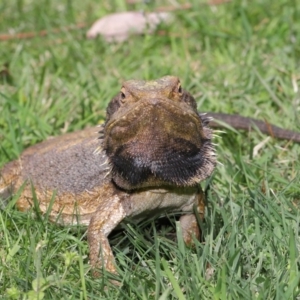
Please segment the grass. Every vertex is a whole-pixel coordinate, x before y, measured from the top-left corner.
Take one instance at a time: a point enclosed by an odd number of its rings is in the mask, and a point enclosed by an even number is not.
[[[49,36],[1,41],[0,54],[0,66],[9,63],[11,79],[0,78],[0,165],[17,158],[23,149],[49,137],[103,122],[105,115],[105,108],[112,96],[118,92],[122,80],[134,78],[154,79],[168,74],[179,75],[184,87],[196,96],[199,110],[236,113],[261,119],[300,132],[300,5],[294,0],[235,1],[217,6],[206,6],[204,1],[190,0],[194,9],[174,12],[174,22],[159,29],[165,33],[132,37],[124,44],[107,44],[102,39],[90,40],[85,39],[85,29],[66,31],[67,26],[81,22],[91,23],[98,18],[112,12],[133,9],[149,10],[163,4],[169,5],[175,1],[165,1],[131,5],[122,0],[108,1],[53,1],[16,0],[0,2],[0,33],[48,30]],[[178,233],[176,219],[143,222],[140,226],[126,226],[124,230],[113,234],[110,240],[115,254],[123,287],[117,289],[109,283],[109,275],[94,280],[89,273],[87,240],[83,227],[63,228],[48,222],[41,216],[18,212],[13,205],[17,195],[8,207],[0,212],[0,299],[300,299],[299,282],[299,259],[300,145],[270,138],[254,156],[254,147],[267,137],[257,132],[246,133],[227,130],[216,138],[219,166],[210,180],[201,184],[208,189],[208,201],[205,221],[202,225],[203,241],[191,249],[185,247],[179,233],[176,240],[168,238]],[[54,28],[62,28],[61,34],[50,33]]]

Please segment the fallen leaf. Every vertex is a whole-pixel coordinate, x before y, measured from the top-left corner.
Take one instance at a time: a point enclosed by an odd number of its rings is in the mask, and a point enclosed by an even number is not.
[[[87,32],[87,38],[95,38],[99,35],[103,36],[106,41],[111,42],[122,42],[128,39],[130,34],[136,34],[151,33],[161,22],[165,22],[169,21],[171,17],[169,13],[163,12],[144,13],[131,11],[132,12],[124,12],[111,14],[104,17],[96,21]]]

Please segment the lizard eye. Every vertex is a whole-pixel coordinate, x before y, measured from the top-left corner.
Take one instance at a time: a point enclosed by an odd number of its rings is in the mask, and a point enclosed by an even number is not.
[[[122,103],[124,103],[126,98],[125,90],[123,87],[120,92],[120,99]]]

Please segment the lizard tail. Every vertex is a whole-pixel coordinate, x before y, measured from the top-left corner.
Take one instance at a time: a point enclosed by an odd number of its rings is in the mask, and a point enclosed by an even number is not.
[[[267,121],[263,121],[251,118],[239,116],[240,115],[234,115],[222,113],[216,113],[208,112],[205,116],[213,119],[209,123],[209,127],[216,128],[230,126],[236,129],[246,130],[250,130],[256,128],[257,128],[263,133],[275,138],[289,140],[300,144],[300,133],[293,131],[284,129],[269,123]]]

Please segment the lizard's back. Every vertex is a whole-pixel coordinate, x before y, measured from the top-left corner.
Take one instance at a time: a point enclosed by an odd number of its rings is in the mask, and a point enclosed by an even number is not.
[[[103,151],[98,153],[96,151],[100,144],[97,133],[97,128],[89,128],[84,130],[49,139],[25,150],[19,159],[9,163],[2,169],[1,175],[0,192],[3,197],[22,189],[23,189],[21,196],[17,202],[17,207],[21,210],[26,210],[32,206],[32,187],[33,185],[42,213],[46,210],[49,205],[55,192],[55,201],[52,207],[52,219],[61,214],[63,222],[71,223],[70,216],[74,216],[74,208],[79,210],[77,215],[83,216],[81,220],[88,219],[80,223],[88,223],[89,215],[94,212],[98,202],[104,197],[108,197],[112,192],[110,185],[109,166],[107,162],[107,158]]]

